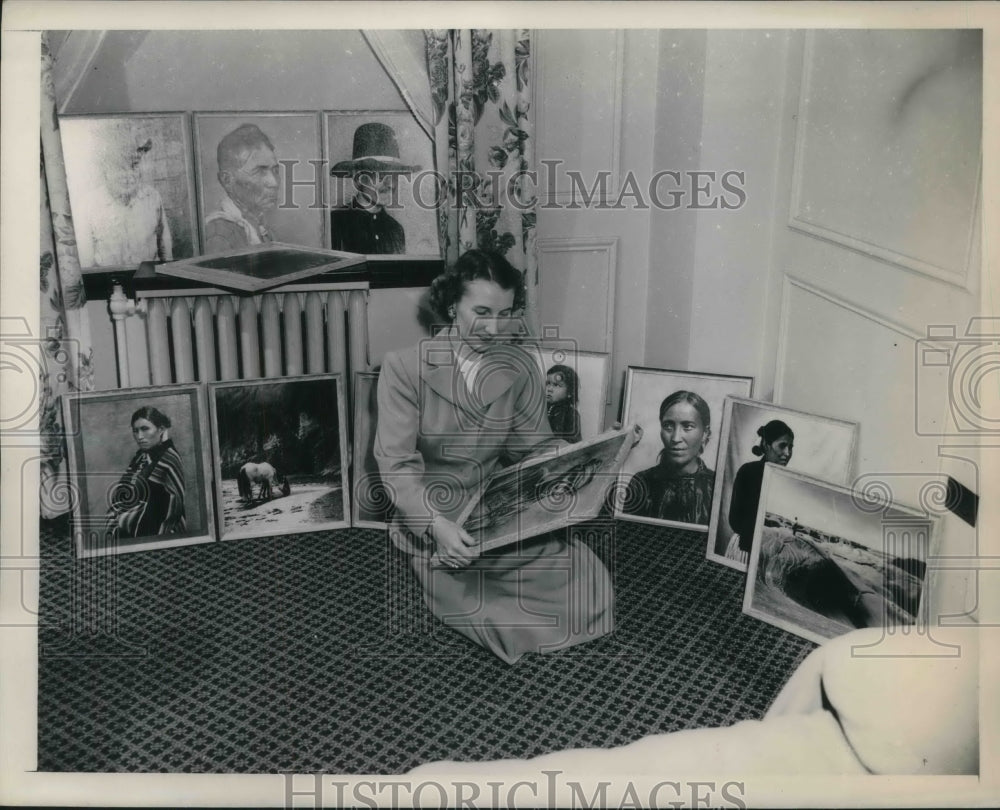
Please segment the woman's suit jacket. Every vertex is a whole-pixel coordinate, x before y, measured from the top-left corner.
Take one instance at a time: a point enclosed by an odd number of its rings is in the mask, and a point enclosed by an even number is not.
[[[519,347],[505,344],[490,347],[483,357],[471,393],[458,367],[450,332],[405,350],[386,353],[378,384],[378,422],[374,451],[384,485],[392,495],[399,521],[418,537],[424,533],[430,520],[438,514],[453,520],[499,465],[514,463],[535,452],[560,446],[562,442],[553,436],[547,421],[541,372],[531,358]]]

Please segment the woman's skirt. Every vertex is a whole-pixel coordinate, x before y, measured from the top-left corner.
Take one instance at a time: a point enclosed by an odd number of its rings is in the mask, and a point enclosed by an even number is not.
[[[613,631],[614,595],[610,575],[601,561],[586,544],[576,539],[567,540],[559,533],[552,533],[486,553],[461,570],[432,568],[426,556],[412,556],[411,563],[424,591],[425,600],[434,615],[446,625],[483,646],[508,663],[514,663],[526,652],[549,652],[596,639]]]

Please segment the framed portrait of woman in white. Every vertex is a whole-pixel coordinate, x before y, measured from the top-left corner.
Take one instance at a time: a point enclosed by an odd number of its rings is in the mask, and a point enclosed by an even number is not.
[[[722,435],[711,522],[709,526],[707,549],[707,558],[745,572],[751,548],[761,483],[766,465],[772,464],[839,485],[848,485],[853,474],[859,427],[856,423],[794,410],[769,403],[733,397],[726,401],[722,419]]]
[[[350,502],[347,468],[347,432],[342,375],[336,373],[208,383],[220,535],[221,540],[299,533],[348,527],[350,523]]]
[[[857,628],[926,625],[925,606],[928,587],[929,558],[935,547],[938,519],[922,511],[893,502],[874,489],[856,492],[769,463],[764,470],[743,605],[747,614],[819,643]]]
[[[629,457],[622,469],[622,481],[616,496],[615,514],[617,518],[707,532],[711,513],[719,448],[719,437],[723,405],[728,395],[750,396],[754,379],[747,377],[678,371],[630,366],[626,372],[621,422],[625,424],[638,423],[643,429],[643,439]]]
[[[63,399],[63,413],[67,434],[68,463],[74,537],[78,556],[88,557],[200,543],[216,539],[212,510],[211,473],[208,445],[202,438],[207,435],[208,424],[201,385],[186,384],[77,394]]]
[[[117,269],[135,270],[142,261],[164,262],[187,258],[201,253],[196,222],[191,142],[186,114],[131,114],[106,116],[60,116],[60,133],[80,264],[84,272]]]

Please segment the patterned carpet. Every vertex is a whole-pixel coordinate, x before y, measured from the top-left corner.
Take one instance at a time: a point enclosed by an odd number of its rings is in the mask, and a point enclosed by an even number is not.
[[[622,521],[597,549],[615,578],[617,629],[610,637],[553,654],[528,656],[511,667],[433,620],[425,609],[405,560],[378,531],[359,530],[224,542],[76,561],[66,521],[43,522],[39,638],[38,770],[42,771],[400,773],[429,760],[527,757],[567,747],[622,745],[650,733],[719,725],[761,716],[792,671],[814,644],[741,614],[743,574],[704,560],[704,536]]]

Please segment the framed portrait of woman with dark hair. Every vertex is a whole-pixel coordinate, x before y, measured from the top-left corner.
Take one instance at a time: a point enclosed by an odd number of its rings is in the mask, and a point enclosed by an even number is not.
[[[211,477],[208,442],[202,440],[209,432],[203,391],[200,385],[186,384],[77,394],[62,400],[69,462],[69,495],[72,502],[73,531],[78,557],[88,557],[193,544],[216,539],[212,511]]]
[[[722,432],[715,486],[716,494],[708,535],[707,558],[745,572],[753,541],[753,530],[765,466],[776,465],[840,485],[848,484],[853,470],[858,437],[858,424],[825,416],[795,410],[770,403],[732,397],[726,401],[722,419]]]
[[[629,366],[626,373],[621,421],[625,424],[638,423],[643,429],[644,437],[624,464],[614,515],[623,519],[707,532],[712,507],[718,454],[722,406],[728,395],[750,396],[754,378]]]

